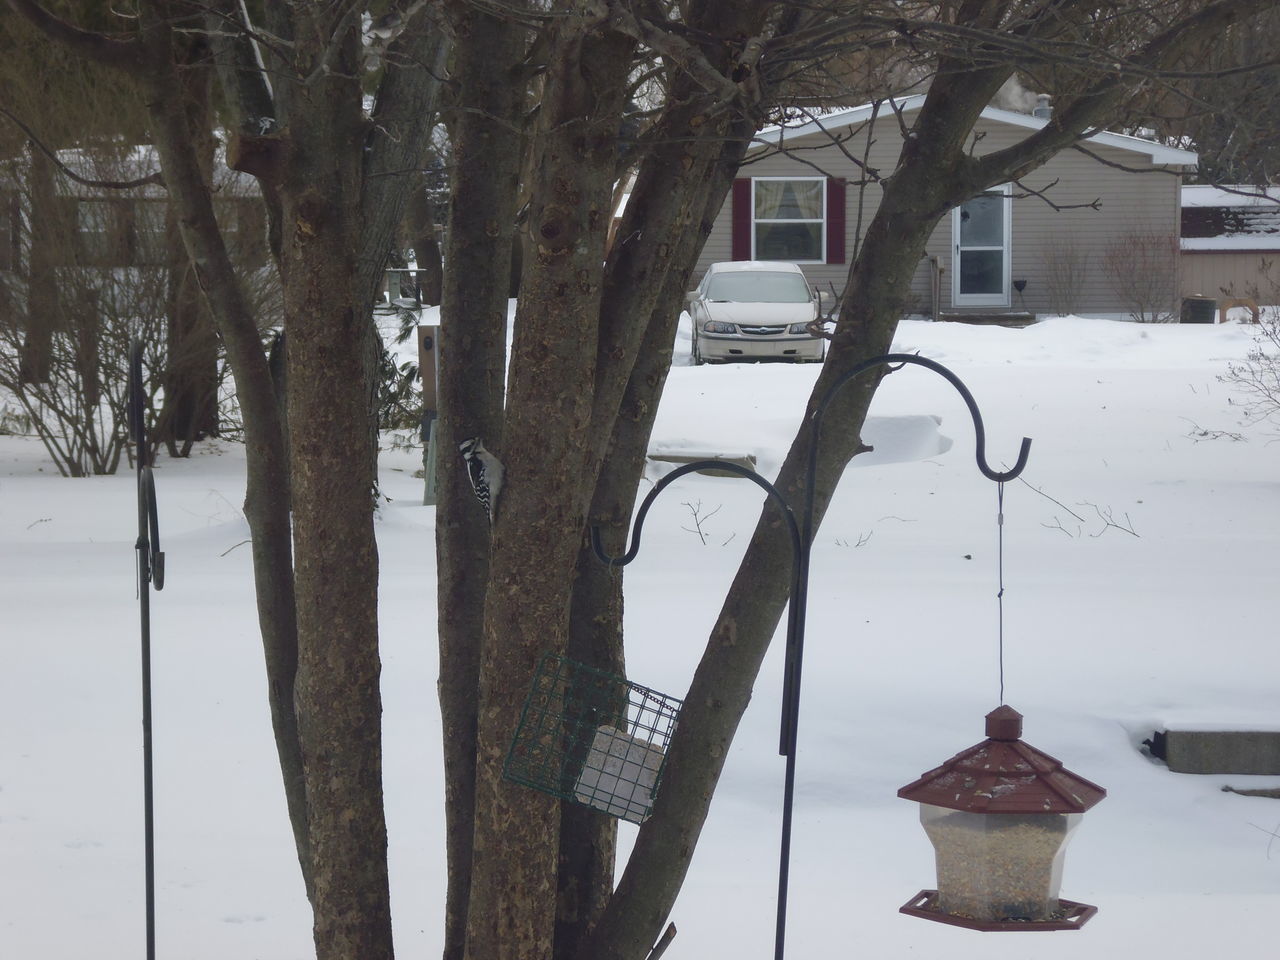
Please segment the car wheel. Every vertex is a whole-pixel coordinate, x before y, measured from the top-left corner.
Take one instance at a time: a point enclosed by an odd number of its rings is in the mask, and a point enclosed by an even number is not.
[[[704,362],[700,352],[697,334],[695,332],[692,338],[691,349],[691,361],[692,365],[702,365]]]

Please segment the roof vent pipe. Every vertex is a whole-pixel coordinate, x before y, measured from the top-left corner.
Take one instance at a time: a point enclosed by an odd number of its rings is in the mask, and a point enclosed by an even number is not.
[[[1052,107],[1050,103],[1051,98],[1049,94],[1042,93],[1037,95],[1036,100],[1036,105],[1032,111],[1032,115],[1038,118],[1049,119],[1052,115]]]

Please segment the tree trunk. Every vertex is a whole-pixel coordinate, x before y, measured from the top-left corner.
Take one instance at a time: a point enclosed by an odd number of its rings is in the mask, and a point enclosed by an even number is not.
[[[448,879],[445,913],[444,959],[461,960],[464,952],[471,883],[475,797],[476,721],[485,586],[489,577],[490,525],[471,490],[459,448],[462,441],[479,436],[494,454],[502,454],[502,417],[506,368],[507,299],[505,285],[512,243],[521,156],[519,139],[510,131],[519,126],[526,96],[518,72],[525,51],[525,29],[462,2],[448,7],[457,37],[453,74],[458,108],[451,125],[454,168],[447,234],[449,268],[443,280],[438,388],[436,545],[438,562],[438,639],[440,663],[438,686],[444,748],[446,848]],[[498,278],[501,282],[476,282],[478,277]]]
[[[217,324],[228,357],[244,419],[247,468],[244,512],[251,531],[256,598],[266,666],[269,702],[288,808],[304,884],[311,895],[311,860],[301,755],[294,704],[294,683],[297,666],[297,639],[291,542],[289,474],[281,417],[252,310],[218,229],[208,185],[203,179],[200,160],[190,140],[184,105],[174,93],[181,90],[163,17],[157,15],[155,31],[150,35],[146,76],[153,136],[171,200],[175,205],[183,243]]]
[[[158,418],[154,441],[165,444],[171,457],[188,457],[194,442],[218,432],[217,403],[217,342],[211,318],[183,249],[179,244],[175,263],[170,270],[170,290],[167,341],[168,366],[165,372],[164,406]]]
[[[658,146],[643,162],[607,268],[601,319],[606,331],[599,355],[591,466],[597,475],[588,521],[601,528],[604,547],[613,556],[624,551],[637,489],[646,465],[649,438],[671,359],[677,323],[689,281],[689,267],[696,259],[725,196],[754,124],[730,124],[725,116],[708,123],[707,105],[678,95],[659,125]],[[590,811],[572,811],[567,804],[561,833],[561,917],[557,937],[557,957],[578,956],[584,938],[597,923],[613,891],[615,823]],[[586,541],[579,552],[573,590],[568,655],[602,669],[623,673],[623,570],[602,565]]]
[[[420,179],[410,197],[406,219],[407,240],[414,250],[417,267],[414,278],[418,293],[419,302],[425,306],[439,305],[442,301],[443,269],[441,250],[435,234],[436,224],[435,206]]]
[[[168,290],[167,368],[164,372],[164,403],[152,439],[165,444],[171,456],[187,456],[194,441],[217,432],[217,342],[211,317],[180,239],[172,205],[166,205],[166,237],[179,241],[167,246]],[[186,104],[192,143],[200,159],[204,181],[211,184],[215,146],[211,125],[211,69],[188,64],[182,73],[183,99]],[[198,48],[202,55],[208,52],[202,43]]]
[[[550,957],[554,925],[559,807],[554,800],[502,781],[502,765],[539,657],[547,651],[563,651],[574,562],[587,501],[587,432],[590,425],[603,258],[616,153],[616,123],[634,42],[568,15],[554,27],[553,49],[563,53],[550,67],[539,116],[529,222],[530,254],[522,280],[503,444],[507,480],[496,518],[481,660],[475,839],[467,955],[475,960]]]
[[[60,253],[65,255],[71,252],[71,233],[63,222],[62,209],[57,202],[53,163],[33,142],[28,148],[30,159],[30,182],[29,193],[31,206],[30,249],[27,265],[27,301],[25,313],[25,334],[20,349],[19,382],[33,384],[49,382],[53,333],[59,322],[58,286],[54,266]]]
[[[275,89],[292,121],[282,134],[276,158],[284,227],[282,243],[295,584],[298,632],[298,669],[294,691],[302,750],[312,864],[314,937],[318,960],[388,960],[393,956],[383,803],[377,607],[378,561],[373,522],[367,346],[370,335],[369,290],[361,275],[380,272],[360,259],[366,251],[384,256],[388,246],[370,246],[361,204],[367,128],[362,109],[359,31],[349,22],[334,30],[321,10],[296,11],[292,75],[309,79],[304,85],[278,78]]]

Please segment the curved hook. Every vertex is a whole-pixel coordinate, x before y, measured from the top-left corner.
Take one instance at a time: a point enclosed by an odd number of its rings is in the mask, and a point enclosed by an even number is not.
[[[164,586],[164,556],[159,547],[158,512],[153,471],[147,463],[147,445],[143,388],[143,344],[139,339],[131,342],[128,375],[128,424],[130,436],[136,445],[138,513],[138,538],[136,544],[140,560],[140,578],[143,584],[151,583],[157,591]]]
[[[709,468],[731,472],[750,480],[763,489],[780,507],[787,522],[796,556],[799,556],[801,539],[798,524],[789,505],[775,487],[753,470],[732,462],[717,460],[701,460],[682,465],[661,478],[646,496],[637,512],[633,527],[631,547],[619,557],[610,557],[603,551],[599,525],[594,525],[590,528],[592,549],[598,559],[610,566],[623,566],[629,564],[638,553],[644,520],[654,500],[670,483],[692,472]]]
[[[141,577],[144,583],[149,581],[157,591],[164,588],[164,555],[160,548],[157,504],[154,479],[151,467],[141,467],[138,490],[139,534],[137,545],[141,561]]]
[[[816,459],[816,440],[822,417],[834,396],[847,382],[876,367],[897,364],[912,364],[925,367],[941,375],[956,388],[967,405],[974,424],[976,444],[975,454],[977,465],[981,473],[992,481],[1004,482],[1015,478],[1024,470],[1032,441],[1024,436],[1014,468],[1003,472],[992,469],[986,460],[985,447],[986,437],[984,424],[976,402],[967,387],[950,369],[935,361],[913,354],[886,354],[863,361],[842,375],[828,390],[814,412],[814,440],[810,452],[812,477]]]

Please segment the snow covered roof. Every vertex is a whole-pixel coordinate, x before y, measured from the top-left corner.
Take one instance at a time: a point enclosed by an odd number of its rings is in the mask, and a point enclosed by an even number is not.
[[[1265,187],[1250,185],[1184,185],[1181,189],[1181,204],[1182,208],[1193,207],[1244,207],[1267,206],[1280,208],[1280,187]]]
[[[1280,234],[1253,234],[1249,235],[1202,237],[1183,237],[1180,242],[1181,251],[1188,252],[1262,252],[1271,251],[1280,252]]]
[[[817,115],[811,120],[793,125],[784,125],[765,128],[757,135],[757,142],[774,144],[843,126],[850,126],[867,121],[872,116],[873,104],[865,104],[861,106],[835,110]],[[1156,164],[1195,166],[1198,162],[1198,155],[1194,152],[1171,147],[1137,137],[1102,131],[1085,137],[1085,141],[1146,155]],[[1031,115],[989,106],[983,109],[981,117],[1034,131],[1042,128],[1050,121]],[[924,93],[900,98],[894,98],[881,108],[882,114],[891,106],[905,113],[919,110],[925,99]]]
[[[1181,246],[1184,251],[1280,251],[1280,189],[1246,186],[1196,186],[1182,187]]]

